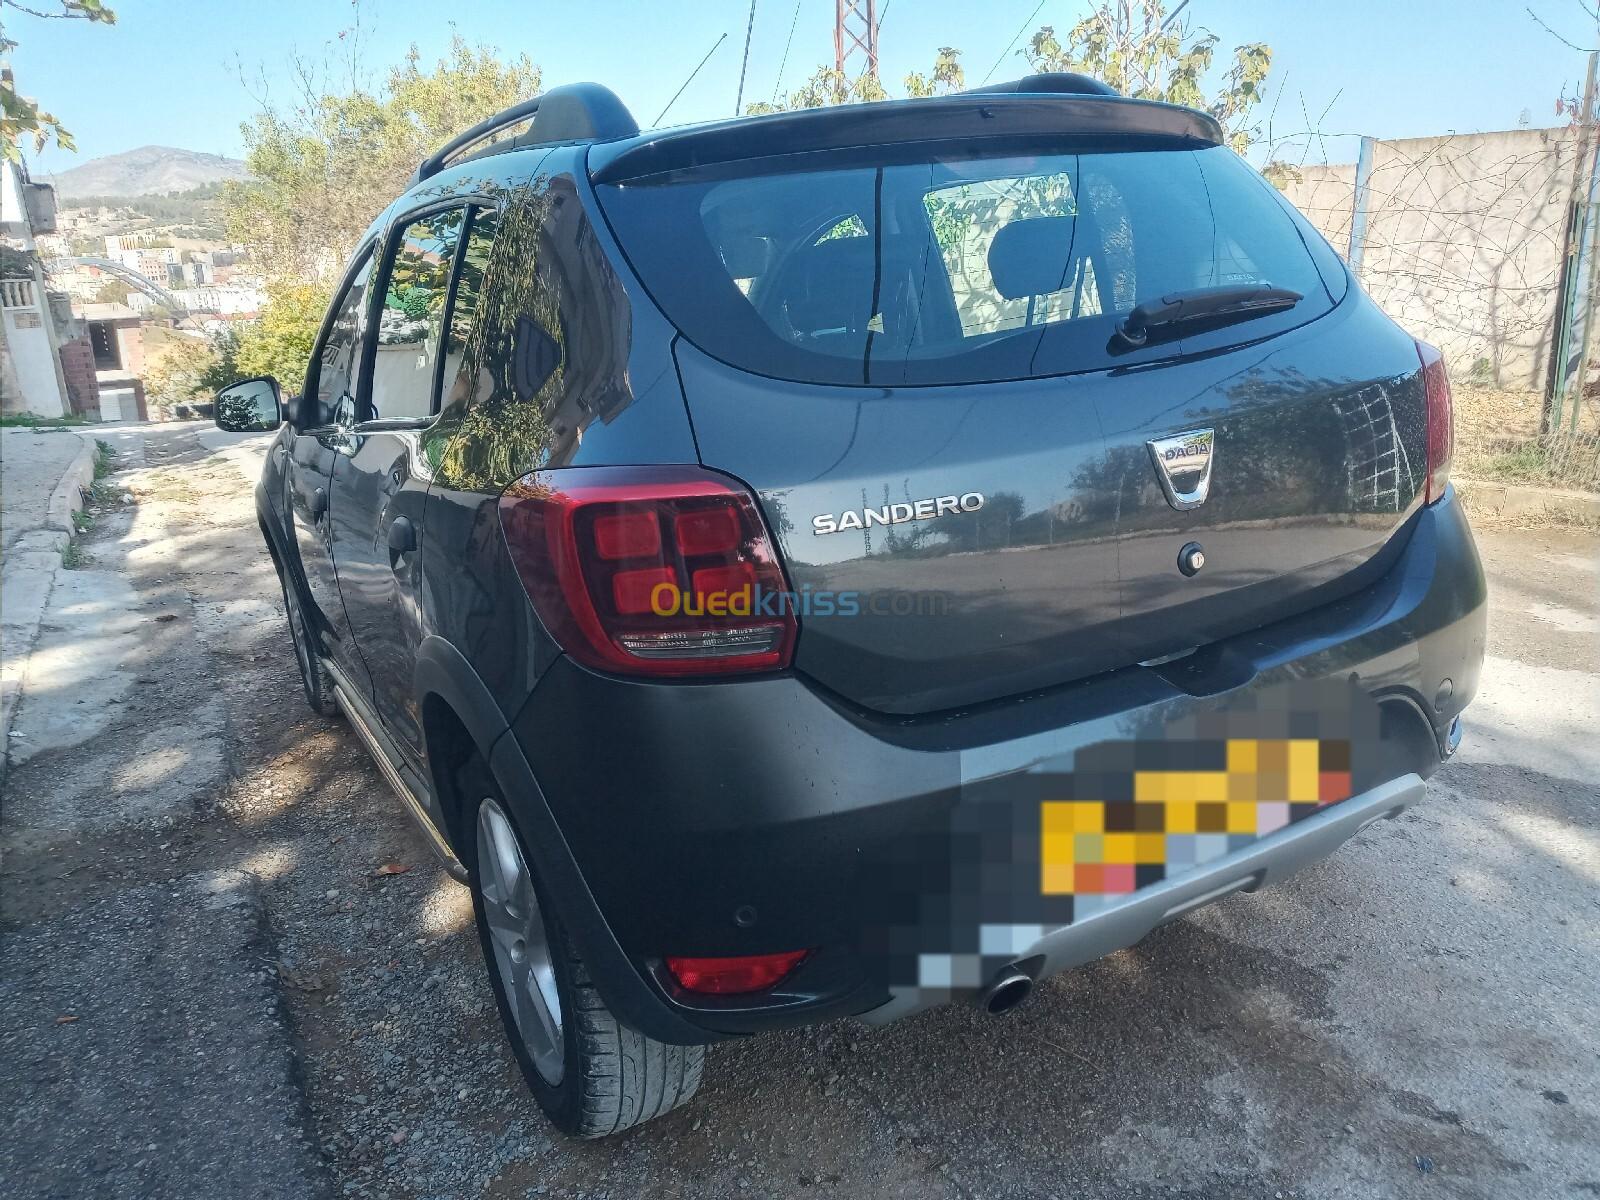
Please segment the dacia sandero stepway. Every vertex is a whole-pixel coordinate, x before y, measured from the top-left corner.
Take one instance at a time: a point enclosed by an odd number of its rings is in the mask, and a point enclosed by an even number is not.
[[[1382,314],[1319,234],[1233,150],[1208,114],[1121,97],[1083,76],[1049,74],[969,94],[777,114],[644,133],[604,87],[560,87],[466,132],[427,160],[354,249],[296,397],[258,378],[220,393],[216,420],[228,430],[278,429],[256,495],[308,700],[321,713],[343,712],[447,868],[472,890],[490,982],[528,1085],[555,1125],[577,1136],[606,1135],[671,1110],[695,1093],[707,1042],[844,1016],[880,1023],[955,998],[1003,1012],[1046,976],[1127,945],[1193,906],[1269,883],[1414,802],[1455,747],[1484,653],[1484,578],[1450,482],[1451,399],[1440,355]]]

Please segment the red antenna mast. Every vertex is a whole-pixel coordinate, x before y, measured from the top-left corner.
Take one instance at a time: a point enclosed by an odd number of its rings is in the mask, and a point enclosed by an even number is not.
[[[875,0],[836,0],[836,19],[834,35],[837,71],[847,79],[852,77],[845,65],[859,54],[865,55],[865,73],[876,77],[878,73],[878,29]]]

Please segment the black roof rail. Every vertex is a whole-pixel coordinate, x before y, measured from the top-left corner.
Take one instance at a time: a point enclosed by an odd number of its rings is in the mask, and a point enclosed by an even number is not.
[[[1119,92],[1104,82],[1089,76],[1074,72],[1050,72],[1030,75],[1017,80],[989,85],[967,90],[960,94],[1031,94],[1048,93],[1111,96],[1120,96]]]
[[[554,88],[538,97],[517,103],[460,133],[427,158],[419,166],[411,182],[413,186],[433,176],[470,147],[509,126],[532,118],[531,128],[494,150],[588,141],[605,141],[638,135],[639,127],[622,101],[609,89],[595,83],[577,83]]]

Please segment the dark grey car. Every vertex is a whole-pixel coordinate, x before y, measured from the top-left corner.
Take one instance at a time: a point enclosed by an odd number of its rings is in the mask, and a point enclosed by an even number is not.
[[[600,1136],[666,1111],[694,1093],[706,1042],[848,1015],[878,1023],[959,996],[1004,1012],[1047,975],[1122,946],[1200,903],[1260,887],[1423,798],[1423,782],[1454,750],[1484,655],[1484,581],[1449,481],[1451,400],[1440,357],[1378,311],[1316,231],[1228,147],[1207,115],[1118,97],[1081,76],[1046,76],[975,94],[760,117],[642,134],[614,96],[590,84],[556,90],[456,139],[374,223],[340,285],[297,400],[266,379],[234,385],[217,400],[224,428],[281,428],[257,493],[262,530],[280,574],[307,695],[320,712],[344,711],[449,869],[472,888],[494,989],[529,1086],[561,1129]]]

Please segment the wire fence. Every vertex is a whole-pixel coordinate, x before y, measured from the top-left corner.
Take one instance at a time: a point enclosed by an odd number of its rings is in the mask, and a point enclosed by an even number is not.
[[[1441,348],[1451,372],[1456,398],[1456,470],[1462,476],[1600,491],[1600,395],[1582,368],[1559,393],[1555,385],[1562,332],[1581,326],[1587,289],[1571,286],[1580,241],[1576,179],[1590,169],[1576,129],[1526,129],[1387,142],[1364,138],[1356,165],[1300,166],[1285,192],[1345,257],[1369,294],[1406,329]]]

